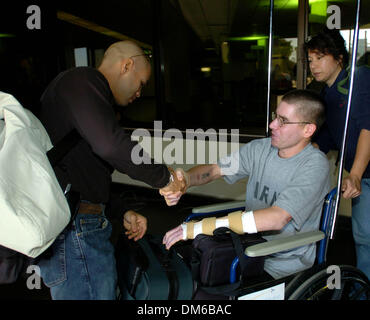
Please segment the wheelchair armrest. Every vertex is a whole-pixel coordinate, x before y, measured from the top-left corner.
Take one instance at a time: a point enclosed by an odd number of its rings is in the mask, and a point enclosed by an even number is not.
[[[306,245],[322,240],[325,236],[324,232],[317,230],[319,231],[315,231],[307,232],[270,241],[251,246],[246,248],[245,253],[248,256],[253,257],[264,256],[283,251]]]
[[[236,210],[241,208],[245,209],[245,201],[229,201],[231,202],[227,202],[216,204],[214,204],[197,207],[192,209],[192,213],[207,213],[216,212],[235,209]]]
[[[187,222],[193,219],[200,219],[204,217],[217,214],[224,213],[225,215],[231,212],[239,210],[245,210],[245,202],[243,201],[229,201],[231,202],[227,202],[216,204],[208,205],[197,207],[192,209],[192,214],[187,217],[185,221],[186,222]]]

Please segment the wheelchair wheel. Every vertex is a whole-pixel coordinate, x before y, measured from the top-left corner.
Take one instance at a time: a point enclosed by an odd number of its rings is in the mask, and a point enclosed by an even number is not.
[[[329,283],[330,281],[331,274],[327,272],[327,267],[315,273],[308,273],[308,277],[298,277],[293,280],[296,283],[289,284],[290,292],[286,292],[286,299],[289,300],[368,300],[370,297],[370,283],[366,276],[359,270],[351,266],[343,265],[339,266],[340,272],[340,285],[337,289],[335,285],[332,289]]]

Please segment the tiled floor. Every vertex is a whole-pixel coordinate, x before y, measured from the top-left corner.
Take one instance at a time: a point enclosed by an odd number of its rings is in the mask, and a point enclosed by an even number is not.
[[[139,212],[146,216],[148,220],[148,233],[159,235],[163,234],[168,230],[180,224],[190,213],[192,207],[218,202],[222,202],[221,200],[199,197],[192,195],[184,195],[178,205],[173,207],[167,207],[163,199],[156,190],[128,186],[114,185],[113,190],[114,197],[113,197],[111,210],[109,212],[113,226],[112,242],[116,242],[118,234],[123,231],[119,217],[121,207],[130,208]],[[339,216],[337,220],[337,225],[334,239],[329,242],[329,246],[327,260],[329,264],[344,264],[355,265],[355,259],[354,246],[351,229],[351,221],[348,217]],[[26,282],[29,275],[25,274],[17,283],[9,285],[0,285],[0,299],[50,300],[49,290],[43,286],[41,289],[27,290]]]

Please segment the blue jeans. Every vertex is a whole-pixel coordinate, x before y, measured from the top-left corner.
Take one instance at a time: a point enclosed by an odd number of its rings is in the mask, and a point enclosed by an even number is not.
[[[357,261],[357,268],[364,272],[366,276],[370,279],[370,178],[362,179],[361,183],[361,187],[362,191],[360,196],[352,199],[352,228],[355,245]]]
[[[53,252],[51,257],[42,259],[39,264],[41,276],[46,286],[50,288],[52,299],[57,300],[115,300],[116,296],[117,276],[113,245],[109,241],[112,230],[110,222],[101,214],[78,214],[72,223],[72,225],[61,233],[52,245]]]

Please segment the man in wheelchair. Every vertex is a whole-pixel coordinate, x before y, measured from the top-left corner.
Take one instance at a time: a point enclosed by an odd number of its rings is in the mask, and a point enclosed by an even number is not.
[[[242,146],[238,151],[219,160],[217,164],[195,166],[186,172],[181,169],[176,170],[177,178],[186,180],[186,189],[182,192],[174,192],[165,188],[160,190],[168,205],[175,205],[188,188],[205,184],[222,177],[226,182],[231,184],[243,178],[248,177],[246,192],[245,211],[237,211],[220,218],[206,218],[198,222],[186,222],[167,232],[163,239],[167,249],[180,240],[193,239],[200,233],[211,235],[214,229],[225,226],[239,234],[261,232],[266,241],[309,231],[318,231],[324,199],[330,188],[329,165],[326,155],[311,145],[311,139],[324,121],[324,104],[318,95],[306,90],[294,90],[284,95],[277,108],[274,120],[270,123],[271,137],[254,140]],[[277,253],[266,257],[264,268],[269,275],[276,279],[310,268],[315,261],[316,245],[315,243]]]

